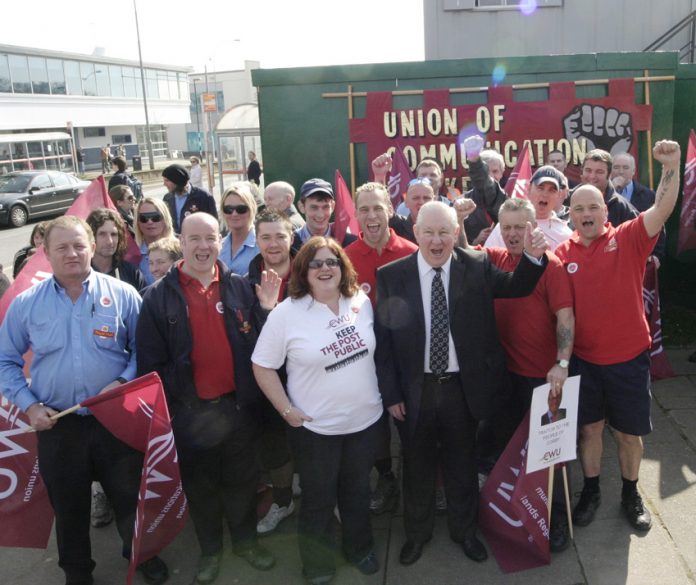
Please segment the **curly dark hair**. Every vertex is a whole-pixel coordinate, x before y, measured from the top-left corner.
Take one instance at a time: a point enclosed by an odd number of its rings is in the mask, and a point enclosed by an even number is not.
[[[98,229],[107,221],[113,221],[117,230],[119,239],[114,256],[114,262],[117,263],[121,262],[125,254],[127,247],[126,227],[124,222],[119,213],[107,208],[97,208],[90,213],[86,220],[96,240]]]
[[[293,262],[291,275],[288,286],[288,293],[291,298],[296,299],[312,294],[308,279],[309,262],[314,259],[318,251],[323,248],[327,248],[339,259],[341,271],[341,279],[338,287],[342,296],[353,297],[359,290],[357,274],[350,260],[339,243],[335,239],[322,236],[314,236],[302,245]]]

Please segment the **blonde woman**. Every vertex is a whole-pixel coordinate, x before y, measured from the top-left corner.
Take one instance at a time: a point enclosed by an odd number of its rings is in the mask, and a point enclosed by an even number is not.
[[[149,268],[149,245],[161,238],[174,236],[172,219],[167,206],[162,200],[152,197],[144,197],[138,205],[136,213],[135,230],[135,239],[140,249],[141,259],[139,267],[148,286],[156,280]]]
[[[232,272],[242,275],[248,274],[250,262],[260,253],[256,243],[254,224],[257,208],[256,201],[245,184],[236,184],[227,189],[223,195],[220,209],[229,233],[223,240],[220,258]]]

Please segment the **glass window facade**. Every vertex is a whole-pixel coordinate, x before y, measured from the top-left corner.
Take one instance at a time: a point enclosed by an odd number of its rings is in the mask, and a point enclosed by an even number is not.
[[[101,63],[11,54],[0,54],[0,93],[42,94],[142,98],[142,83],[140,68]],[[145,69],[145,82],[148,99],[169,99],[173,100],[186,99],[189,92],[188,76],[184,73],[155,69]]]
[[[46,169],[59,170],[71,172],[73,168],[72,148],[70,139],[58,140],[47,140],[40,141],[0,143],[0,176],[13,171],[28,170],[41,170]]]

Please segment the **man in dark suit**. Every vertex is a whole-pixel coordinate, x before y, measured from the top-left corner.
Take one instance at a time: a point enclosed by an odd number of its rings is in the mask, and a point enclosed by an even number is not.
[[[548,411],[541,416],[541,427],[562,420],[566,419],[566,409],[562,408],[559,408],[562,400],[562,386],[561,389],[554,394],[554,390],[553,388],[549,390],[547,401],[548,407]]]
[[[174,231],[177,235],[181,233],[181,228],[184,218],[198,211],[202,211],[218,218],[215,201],[212,195],[204,190],[190,185],[190,176],[187,170],[181,165],[173,164],[168,166],[162,171],[163,183],[169,192],[163,198],[169,209],[173,222]]]
[[[415,229],[420,251],[378,269],[375,326],[377,338],[376,362],[380,389],[384,403],[395,420],[403,446],[404,518],[407,540],[401,550],[400,562],[407,565],[417,562],[424,545],[431,538],[434,524],[434,503],[439,446],[448,504],[448,525],[451,538],[460,544],[468,557],[480,563],[487,558],[487,551],[476,536],[478,489],[475,454],[476,421],[491,416],[499,405],[506,370],[504,353],[497,336],[493,301],[494,297],[512,297],[530,294],[544,270],[546,242],[541,232],[528,225],[525,237],[525,254],[514,273],[503,272],[492,265],[485,253],[453,248],[460,232],[455,210],[440,202],[429,202],[420,209]]]
[[[630,202],[638,212],[646,211],[655,203],[655,192],[644,185],[635,180],[636,165],[634,157],[628,153],[621,153],[614,156],[614,160],[611,172],[611,181],[616,191]],[[666,233],[663,229],[653,251],[652,260],[657,260],[657,268],[664,259],[666,254]]]

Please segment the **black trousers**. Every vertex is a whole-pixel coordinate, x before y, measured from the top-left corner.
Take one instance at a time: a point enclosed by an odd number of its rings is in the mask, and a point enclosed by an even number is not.
[[[133,449],[115,437],[93,416],[68,415],[60,419],[52,429],[38,433],[38,451],[40,471],[45,484],[55,513],[55,523],[60,567],[64,570],[68,581],[86,580],[96,566],[91,557],[90,528],[91,490],[92,481],[99,481],[114,510],[117,528],[123,542],[123,555],[129,558],[132,539],[143,459],[143,454]]]
[[[290,444],[302,486],[302,504],[298,518],[299,547],[305,575],[309,577],[332,574],[335,570],[333,555],[333,510],[337,503],[341,518],[343,552],[349,562],[359,562],[372,550],[374,545],[370,519],[369,504],[370,493],[369,476],[373,464],[377,440],[378,422],[361,431],[343,435],[321,435],[302,427],[289,429]]]
[[[407,425],[398,423],[403,449],[403,483],[405,531],[408,539],[418,542],[426,542],[432,535],[435,518],[435,497],[438,462],[441,463],[448,506],[447,518],[450,535],[454,541],[459,542],[475,533],[478,513],[478,482],[476,465],[475,448],[477,422],[470,413],[457,375],[442,385],[426,374],[417,424],[413,436],[409,434]]]
[[[256,490],[259,474],[254,447],[255,425],[246,410],[238,406],[233,398],[229,397],[214,403],[206,403],[203,408],[185,413],[177,413],[173,421],[183,487],[188,500],[190,516],[194,524],[202,555],[207,556],[219,554],[223,546],[223,518],[227,523],[235,550],[241,550],[256,545]],[[204,440],[195,440],[189,431],[203,421],[206,423],[209,433]],[[198,435],[198,439],[204,436],[202,430]]]

